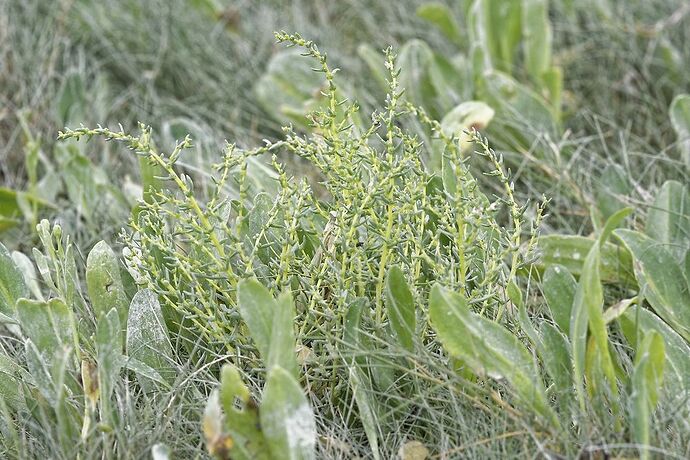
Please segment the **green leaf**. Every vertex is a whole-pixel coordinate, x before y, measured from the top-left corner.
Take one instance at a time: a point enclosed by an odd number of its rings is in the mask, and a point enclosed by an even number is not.
[[[664,342],[661,334],[652,330],[645,335],[643,340],[635,355],[635,365],[632,377],[632,392],[630,396],[630,409],[631,423],[635,442],[640,445],[640,458],[651,458],[647,449],[651,442],[650,427],[651,417],[658,400],[658,390],[662,385],[665,351]]]
[[[297,365],[295,353],[294,323],[295,313],[294,304],[289,294],[282,295],[277,302],[266,288],[254,278],[241,281],[238,285],[237,297],[239,310],[260,353],[268,369],[277,364],[290,372],[297,377]]]
[[[282,458],[294,460],[303,459],[311,459],[315,457],[316,434],[316,426],[314,416],[302,389],[296,379],[286,370],[277,365],[269,370],[261,404],[260,413],[261,426],[270,451],[274,458]]]
[[[138,292],[132,300],[129,309],[126,338],[126,348],[128,357],[133,358],[143,363],[159,373],[166,382],[172,383],[176,375],[173,358],[172,344],[170,342],[169,335],[157,296],[150,290],[146,289]],[[145,387],[149,384],[144,380],[142,383]]]
[[[17,192],[11,189],[3,187],[0,187],[0,232],[13,227],[21,223],[21,219],[22,213],[17,201]]]
[[[118,379],[120,370],[123,364],[122,353],[122,339],[121,328],[118,311],[114,307],[98,321],[95,340],[96,344],[96,348],[98,372],[98,379],[100,387],[101,411],[103,420],[110,421],[113,415],[110,411],[110,400],[114,387],[115,383]]]
[[[170,388],[170,384],[157,370],[134,358],[127,356],[123,363],[124,367],[142,377],[147,381],[152,381],[157,383],[166,388]]]
[[[399,81],[401,89],[404,89],[407,100],[416,105],[424,107],[432,113],[432,116],[439,116],[434,110],[433,104],[429,104],[434,98],[435,92],[430,80],[427,70],[431,65],[435,56],[432,51],[426,43],[417,39],[413,39],[404,44],[401,48],[396,61],[396,67],[400,69]]]
[[[305,129],[309,124],[305,115],[311,110],[316,109],[323,99],[320,91],[323,85],[323,79],[321,73],[313,72],[296,50],[288,50],[276,53],[271,59],[264,74],[259,79],[254,88],[257,100],[262,107],[278,121],[285,125],[292,123]]]
[[[556,394],[556,398],[562,408],[567,408],[572,395],[572,363],[570,345],[566,336],[554,326],[546,322],[541,324],[539,332],[543,346],[543,352],[542,359],[547,372],[553,381]]]
[[[56,389],[50,372],[50,368],[43,355],[30,339],[26,339],[25,344],[26,365],[41,396],[47,400],[51,407],[55,407],[58,401]]]
[[[469,365],[476,373],[496,379],[505,379],[515,391],[521,403],[556,427],[560,426],[558,419],[548,404],[538,371],[532,356],[516,336],[497,323],[470,312],[466,299],[460,294],[445,289],[436,284],[431,291],[429,305],[429,314],[432,326],[437,333],[440,341],[451,356],[461,359]]]
[[[483,80],[483,87],[479,94],[480,98],[488,103],[496,112],[496,120],[489,131],[489,138],[495,137],[515,147],[528,149],[542,134],[547,134],[556,139],[560,130],[558,119],[559,115],[557,108],[552,106],[545,98],[528,87],[520,83],[507,74],[496,71],[485,73]]]
[[[687,342],[661,319],[651,311],[637,306],[631,306],[618,320],[622,331],[627,341],[637,350],[641,345],[642,340],[638,341],[638,337],[647,336],[650,332],[655,331],[661,335],[665,344],[665,358],[663,388],[666,396],[674,404],[684,404],[690,409],[690,402],[687,397],[690,392],[690,347]]]
[[[384,90],[388,88],[386,81],[387,78],[384,65],[385,58],[383,54],[374,49],[371,45],[365,43],[358,45],[357,53],[362,60],[364,60],[374,78],[377,82],[380,88]]]
[[[535,268],[542,270],[551,265],[562,265],[569,272],[578,278],[581,274],[585,258],[596,241],[590,238],[580,236],[560,235],[550,235],[538,238],[538,246],[542,255]],[[607,242],[600,249],[600,256],[601,260],[600,275],[603,282],[635,285],[631,254],[623,247]]]
[[[397,339],[402,347],[411,352],[414,350],[415,327],[416,323],[414,299],[400,267],[396,265],[391,267],[388,271],[385,291],[390,323]]]
[[[522,5],[522,25],[523,45],[525,65],[527,71],[535,82],[541,82],[545,73],[551,68],[552,33],[548,15],[548,0],[523,0]]]
[[[296,343],[294,331],[296,312],[292,296],[289,292],[285,292],[278,297],[276,304],[276,308],[273,319],[272,331],[268,356],[266,360],[266,364],[267,370],[275,366],[279,366],[290,373],[293,377],[298,378],[298,366],[296,356]]]
[[[121,326],[127,323],[128,301],[121,278],[118,260],[113,251],[107,243],[100,241],[92,249],[87,257],[86,272],[86,282],[89,295],[96,319],[99,320],[114,308],[118,313]]]
[[[34,297],[39,300],[44,300],[40,287],[38,283],[38,278],[35,267],[31,260],[24,254],[17,251],[13,251],[12,258],[16,266],[21,272],[23,276],[25,284]]]
[[[682,260],[686,250],[690,247],[690,188],[684,186],[676,181],[666,181],[657,194],[653,204],[648,211],[645,229],[645,233],[651,238],[666,245],[666,249],[674,255],[678,260]]]
[[[25,297],[29,297],[29,291],[22,274],[8,251],[4,245],[0,242],[0,312],[12,318],[15,318],[16,307],[16,303],[19,298]]]
[[[77,348],[78,344],[74,317],[72,312],[60,298],[54,298],[46,302],[31,300],[22,298],[17,303],[17,317],[24,336],[30,339],[35,347],[42,354],[49,365],[53,363],[55,355],[66,347]]]
[[[445,5],[439,2],[427,2],[419,6],[416,11],[417,16],[429,22],[436,27],[450,40],[457,45],[462,45],[462,40],[458,24],[455,20],[452,11]]]
[[[268,460],[271,456],[260,425],[258,406],[253,400],[237,369],[231,365],[224,365],[221,371],[221,383],[220,392],[214,391],[209,399],[204,418],[203,426],[209,452],[220,457],[225,451],[227,456],[241,460]],[[224,426],[222,423],[220,403],[226,415]]]
[[[570,331],[570,324],[571,314],[577,283],[575,279],[564,266],[556,264],[548,267],[544,274],[542,286],[544,296],[547,302],[552,317],[562,332],[568,335]]]
[[[571,313],[570,336],[573,358],[573,377],[575,384],[576,393],[581,410],[585,410],[585,403],[584,382],[588,341],[586,333],[590,330],[597,350],[597,359],[594,363],[590,360],[589,364],[596,367],[600,365],[604,375],[608,381],[611,393],[614,397],[618,394],[618,390],[613,361],[610,354],[607,328],[603,315],[603,307],[604,301],[600,270],[601,260],[600,251],[613,230],[632,210],[627,208],[612,215],[607,221],[598,238],[589,251],[582,269],[582,273],[576,290]],[[596,388],[596,382],[590,382],[590,388]]]
[[[669,109],[669,113],[672,125],[675,131],[679,141],[679,148],[681,153],[681,157],[687,168],[690,168],[690,95],[684,94],[680,94],[675,97],[672,102]]]
[[[663,245],[639,232],[621,229],[613,233],[625,244],[635,258],[635,273],[642,293],[657,313],[661,317],[682,336],[690,342],[690,294],[687,281],[682,268],[673,256],[667,251]]]

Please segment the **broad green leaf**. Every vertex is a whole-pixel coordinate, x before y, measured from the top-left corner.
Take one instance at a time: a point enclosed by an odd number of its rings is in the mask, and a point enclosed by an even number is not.
[[[310,67],[297,50],[286,50],[275,54],[271,59],[264,74],[259,79],[254,88],[257,100],[264,109],[279,122],[285,125],[293,123],[302,128],[307,128],[309,124],[306,117],[308,112],[318,107],[324,99],[320,92],[324,84],[322,74],[312,71]]]
[[[519,308],[518,318],[521,327],[535,347],[537,352],[554,384],[549,393],[556,392],[556,398],[562,408],[567,408],[569,403],[572,389],[570,345],[566,336],[548,322],[542,321],[539,331],[536,330],[530,319],[524,306]]]
[[[675,256],[678,260],[682,260],[686,250],[690,247],[690,188],[676,181],[667,181],[662,186],[648,212],[645,229],[645,233],[654,240],[664,244],[666,249]]]
[[[458,24],[455,20],[452,11],[445,5],[439,2],[427,2],[420,5],[416,11],[417,16],[429,22],[437,28],[450,40],[457,45],[462,45],[462,40]]]
[[[44,358],[43,354],[34,344],[30,339],[26,339],[25,344],[26,365],[35,385],[42,397],[46,399],[53,408],[57,403],[57,392],[51,374],[49,365]]]
[[[400,267],[396,265],[389,269],[386,279],[386,289],[385,291],[388,310],[388,316],[393,330],[398,341],[402,347],[411,352],[414,350],[415,327],[416,323],[414,299]]]
[[[30,339],[33,345],[41,353],[48,364],[52,364],[55,355],[66,347],[77,348],[76,328],[73,313],[61,299],[55,297],[46,302],[31,300],[22,298],[17,303],[17,317],[24,336]]]
[[[542,286],[543,294],[547,302],[552,317],[562,332],[568,335],[570,331],[570,324],[571,314],[577,283],[573,276],[564,266],[555,264],[548,267],[544,274]]]
[[[642,293],[657,313],[661,317],[682,336],[690,342],[690,293],[688,289],[688,283],[681,267],[672,254],[667,251],[663,245],[639,232],[621,229],[614,232],[635,257],[635,273]]]
[[[12,318],[15,318],[16,307],[16,303],[19,298],[25,297],[29,297],[29,291],[22,274],[8,251],[4,245],[0,242],[0,312]]]
[[[267,360],[269,352],[273,327],[273,317],[276,312],[277,308],[276,302],[268,290],[260,283],[254,279],[243,280],[238,284],[237,295],[237,301],[239,309],[243,319],[247,325],[252,339],[262,357]]]
[[[126,324],[129,304],[121,278],[119,263],[115,254],[107,243],[100,241],[93,248],[87,257],[86,272],[86,280],[89,296],[97,321],[114,308],[118,313],[121,326]]]
[[[296,312],[292,296],[289,292],[285,292],[278,297],[276,304],[276,308],[272,322],[272,331],[268,356],[265,358],[266,362],[266,368],[269,369],[275,366],[279,366],[290,373],[294,378],[298,378],[298,368],[296,354],[296,343],[294,331]]]
[[[638,346],[638,337],[643,337],[654,331],[661,335],[665,344],[665,358],[663,386],[667,397],[674,403],[681,403],[690,408],[690,403],[688,399],[690,395],[690,345],[678,334],[653,312],[637,306],[632,306],[617,320],[626,339],[637,351],[641,345],[641,339]]]
[[[473,47],[481,48],[486,57],[487,64],[481,70],[488,70],[494,68],[503,71],[508,71],[512,69],[514,57],[522,35],[521,26],[521,0],[475,0],[467,16],[470,42]]]
[[[33,296],[38,300],[44,300],[41,290],[38,283],[38,278],[35,267],[31,260],[24,254],[17,251],[12,251],[12,258],[17,268],[21,271],[26,285]]]
[[[439,116],[443,115],[459,104],[472,98],[474,82],[472,73],[467,61],[461,54],[450,59],[443,55],[436,53],[427,70],[430,83],[434,90],[433,105]]]
[[[157,296],[151,290],[145,289],[138,292],[133,298],[129,308],[126,338],[126,348],[128,357],[140,361],[157,372],[170,384],[174,381],[176,374],[173,362],[173,352],[168,332]],[[143,385],[147,385],[144,380]]]
[[[577,278],[581,275],[585,258],[596,241],[588,237],[565,235],[550,235],[538,238],[538,246],[542,256],[535,267],[542,270],[551,265],[561,265]],[[600,275],[603,282],[635,284],[632,263],[632,258],[629,252],[622,246],[615,245],[607,241],[600,249],[600,256],[601,260]]]
[[[679,141],[679,147],[682,158],[687,168],[690,168],[690,95],[684,94],[680,94],[675,97],[672,102],[669,110],[671,122]]]
[[[294,460],[303,459],[311,459],[315,457],[316,435],[316,426],[314,416],[308,401],[302,389],[296,379],[286,370],[278,366],[269,369],[260,409],[260,422],[269,449],[274,458],[282,458]]]
[[[541,82],[544,75],[551,66],[552,33],[548,15],[548,0],[523,0],[522,5],[522,24],[523,46],[525,65],[527,71],[535,82]]]
[[[139,376],[162,385],[164,387],[169,388],[171,385],[157,370],[148,365],[143,362],[131,357],[126,357],[122,365],[127,369],[132,371]]]
[[[495,70],[484,75],[483,89],[478,95],[484,100],[496,111],[496,119],[489,132],[489,138],[495,136],[502,141],[519,148],[530,148],[540,135],[547,134],[556,139],[560,129],[558,123],[558,111],[545,98],[528,87],[518,82],[509,75]]]
[[[662,385],[665,351],[664,342],[661,334],[652,330],[646,334],[635,355],[635,365],[632,377],[632,392],[630,396],[630,409],[631,423],[635,442],[640,445],[640,458],[650,458],[648,447],[651,441],[650,428],[651,415],[655,408],[658,400],[658,390]]]
[[[276,301],[267,289],[255,279],[249,279],[239,282],[237,294],[239,310],[264,361],[267,369],[278,364],[297,378],[297,365],[295,353],[294,320],[296,314],[294,304],[289,293],[284,294]]]
[[[544,349],[542,358],[545,367],[554,384],[554,391],[561,407],[567,408],[572,395],[572,362],[570,349],[570,345],[566,336],[554,326],[544,321],[540,326],[539,333]]]
[[[547,70],[543,75],[544,84],[549,96],[549,101],[557,122],[557,123],[561,123],[561,111],[563,87],[563,72],[560,67],[554,66]]]
[[[396,63],[396,67],[400,69],[399,81],[400,87],[405,91],[405,95],[408,101],[416,105],[421,106],[430,111],[433,117],[440,116],[435,112],[435,108],[428,103],[434,99],[435,92],[430,80],[427,70],[433,62],[434,56],[433,52],[425,42],[417,39],[413,39],[404,44],[399,52]]]
[[[209,399],[204,420],[204,431],[209,451],[213,454],[220,456],[223,451],[226,455],[239,460],[267,460],[271,457],[260,424],[258,407],[252,398],[237,369],[231,365],[224,365],[221,371],[221,384],[219,392],[215,390]],[[225,414],[225,425],[221,423],[220,404]]]
[[[440,341],[451,356],[461,359],[469,365],[476,373],[496,379],[505,379],[515,391],[521,403],[532,410],[554,426],[560,425],[556,416],[549,406],[541,380],[532,356],[518,338],[499,324],[471,312],[464,297],[460,294],[445,289],[436,284],[431,291],[429,305],[429,314],[431,323],[438,335]]]

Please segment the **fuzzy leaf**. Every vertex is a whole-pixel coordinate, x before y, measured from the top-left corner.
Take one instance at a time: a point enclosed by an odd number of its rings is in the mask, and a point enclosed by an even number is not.
[[[414,299],[401,269],[397,266],[394,266],[389,269],[386,280],[386,297],[390,323],[397,339],[401,346],[412,353],[414,349],[415,324],[416,324]]]
[[[665,249],[674,255],[678,260],[682,260],[686,250],[690,247],[690,188],[684,186],[676,181],[666,181],[657,194],[654,203],[649,209],[646,222],[645,233],[651,238],[665,245]]]
[[[295,308],[290,295],[284,293],[277,302],[267,289],[255,279],[250,279],[239,282],[237,294],[239,310],[264,361],[267,369],[277,364],[290,372],[297,377],[297,366],[295,352],[294,324]]]
[[[277,366],[269,370],[261,404],[260,413],[261,426],[270,451],[275,458],[283,458],[293,460],[314,458],[316,441],[316,426],[314,416],[302,389],[296,379],[287,371]]]
[[[658,390],[662,384],[665,350],[663,338],[657,331],[649,331],[635,354],[635,365],[632,377],[632,392],[630,398],[631,421],[635,442],[640,445],[640,458],[650,458],[650,454],[646,447],[650,445],[651,437],[650,432],[651,415],[655,408],[658,400]]]
[[[562,332],[568,335],[570,330],[570,322],[571,314],[577,283],[571,273],[563,265],[552,265],[547,268],[544,274],[542,287],[544,296],[551,312],[552,317]]]
[[[687,281],[682,268],[670,252],[662,245],[641,233],[635,231],[622,229],[616,231],[615,235],[621,240],[634,256],[635,260],[635,272],[641,291],[657,313],[661,317],[683,337],[690,342],[690,294]]]
[[[170,384],[174,381],[176,373],[173,364],[173,354],[168,332],[157,296],[151,291],[146,289],[138,292],[132,300],[129,309],[126,338],[126,348],[129,358],[133,358],[143,363],[157,372]]]
[[[427,2],[419,6],[416,11],[417,16],[429,22],[437,28],[449,39],[456,44],[461,44],[462,42],[458,25],[454,18],[452,11],[445,5],[439,2]]]
[[[684,404],[690,409],[690,347],[686,341],[654,313],[646,309],[636,306],[631,306],[618,320],[625,337],[635,350],[639,350],[641,342],[638,346],[638,337],[646,336],[652,331],[660,334],[665,344],[665,358],[663,386],[665,395],[675,404]]]
[[[548,404],[538,371],[531,355],[517,337],[502,326],[492,321],[471,312],[464,297],[457,293],[449,291],[436,284],[431,291],[429,305],[429,314],[432,325],[436,331],[441,342],[450,355],[463,360],[477,373],[496,379],[505,379],[515,391],[521,403],[529,408],[555,426],[559,426],[558,420]]]
[[[15,318],[16,306],[16,301],[20,298],[29,296],[29,291],[24,280],[22,273],[19,269],[4,245],[0,242],[0,312],[12,318]]]
[[[128,302],[120,274],[119,263],[115,254],[107,243],[100,241],[92,249],[87,257],[86,276],[86,281],[89,295],[96,318],[99,319],[109,313],[111,309],[115,308],[119,315],[120,325],[125,325],[127,321]]]

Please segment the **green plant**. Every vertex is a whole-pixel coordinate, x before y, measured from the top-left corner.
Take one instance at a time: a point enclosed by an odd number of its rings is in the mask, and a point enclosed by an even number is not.
[[[268,290],[255,280],[248,280],[240,283],[237,294],[239,307],[266,365],[267,374],[261,404],[254,403],[247,387],[243,384],[238,369],[230,365],[222,368],[220,390],[214,390],[209,399],[204,416],[204,431],[209,452],[219,458],[234,458],[238,459],[271,458],[306,459],[313,458],[316,441],[316,427],[311,408],[297,381],[297,362],[295,353],[294,324],[295,308],[290,295],[283,295],[275,302]],[[225,416],[221,414],[221,403]]]
[[[572,358],[572,370],[581,412],[585,410],[587,396],[581,382],[586,378],[591,396],[604,390],[606,380],[610,388],[606,391],[616,408],[613,413],[622,410],[616,401],[620,380],[631,390],[629,409],[634,440],[645,446],[650,444],[650,416],[661,395],[674,404],[680,404],[683,413],[688,412],[687,395],[690,390],[689,328],[690,322],[686,306],[690,304],[687,263],[690,246],[690,214],[687,209],[688,188],[669,180],[660,190],[648,213],[644,233],[626,229],[614,230],[631,210],[625,209],[611,215],[597,240],[578,240],[587,245],[586,258],[575,257],[567,250],[572,244],[572,237],[546,236],[547,245],[539,245],[546,253],[542,260],[552,261],[559,259],[568,265],[550,264],[544,274],[543,289],[554,320],[561,332],[569,337],[567,347]],[[613,345],[611,334],[622,334],[635,352],[635,366],[630,377],[622,372],[621,365],[625,355]],[[606,262],[605,257],[609,257],[609,283],[616,285],[619,292],[624,293],[632,287],[637,292],[635,296],[605,303],[602,281]],[[612,234],[621,244],[611,245],[604,257],[603,248]],[[625,273],[610,269],[621,260],[627,260]],[[649,457],[649,451],[642,449],[641,456]],[[570,273],[579,275],[577,283]]]
[[[154,291],[161,299],[165,320],[173,332],[201,338],[210,361],[215,354],[227,354],[237,369],[225,387],[247,404],[237,372],[262,380],[259,356],[266,366],[269,389],[273,364],[287,358],[271,358],[277,324],[270,325],[270,311],[279,311],[285,300],[273,301],[257,292],[243,300],[245,278],[254,276],[272,292],[293,292],[302,370],[317,419],[335,416],[354,402],[361,426],[375,456],[380,454],[382,436],[396,435],[383,425],[394,422],[384,413],[398,410],[400,400],[414,396],[413,387],[427,385],[408,372],[410,362],[400,358],[387,365],[385,355],[390,336],[407,352],[438,346],[425,322],[423,310],[416,306],[436,282],[462,293],[472,307],[488,318],[504,321],[509,299],[520,295],[516,282],[517,272],[528,261],[521,247],[524,232],[530,233],[523,207],[518,205],[500,159],[476,133],[473,138],[502,191],[500,197],[489,199],[470,172],[456,132],[447,135],[441,124],[429,118],[423,110],[401,102],[394,56],[389,51],[386,63],[390,87],[384,110],[375,113],[369,126],[359,127],[352,121],[358,105],[340,101],[332,70],[315,45],[299,37],[280,33],[277,39],[300,47],[316,61],[325,79],[326,106],[308,115],[316,128],[305,138],[287,129],[286,140],[246,152],[229,145],[217,169],[216,188],[206,202],[196,197],[191,179],[179,171],[176,161],[191,142],[186,138],[167,156],[139,137],[102,128],[64,131],[60,138],[101,137],[122,142],[164,171],[166,180],[130,221],[125,260],[137,283]],[[287,151],[308,161],[321,173],[326,198],[320,198],[304,180],[294,182],[274,159],[279,186],[276,196],[246,194],[246,159],[259,155]],[[407,116],[433,130],[443,159],[441,176],[426,170],[419,157],[428,147],[398,125]],[[223,434],[227,429],[232,437],[244,436],[228,417],[226,425],[214,426],[209,435],[212,451],[220,454],[231,448]],[[236,177],[240,199],[229,199],[227,186]],[[425,423],[414,430],[427,437],[431,429]],[[293,364],[280,366],[290,375]],[[424,391],[453,391],[446,387]],[[358,356],[366,349],[370,358]],[[226,414],[234,410],[224,403]],[[283,343],[283,354],[291,348]],[[262,431],[250,435],[260,439]]]
[[[162,320],[158,300],[151,291],[141,290],[132,297],[134,286],[110,247],[101,241],[90,252],[86,266],[87,292],[82,291],[81,275],[83,267],[78,265],[74,246],[58,225],[51,227],[45,219],[36,227],[45,252],[34,249],[34,262],[20,252],[9,253],[0,243],[0,320],[10,333],[0,341],[0,409],[2,413],[0,451],[7,457],[50,456],[57,458],[88,457],[105,452],[111,458],[129,454],[130,449],[150,447],[154,439],[142,439],[130,430],[148,422],[174,400],[184,401],[186,389],[179,378],[180,368],[173,350],[168,330]]]

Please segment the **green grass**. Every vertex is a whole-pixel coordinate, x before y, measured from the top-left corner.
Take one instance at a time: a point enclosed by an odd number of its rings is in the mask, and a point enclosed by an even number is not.
[[[690,90],[682,65],[689,57],[690,9],[681,1],[551,2],[547,24],[554,30],[551,64],[563,70],[562,100],[530,66],[524,37],[518,39],[510,67],[495,53],[491,62],[540,102],[523,103],[491,91],[490,80],[471,59],[470,1],[447,2],[461,37],[455,41],[414,13],[421,0],[377,4],[361,1],[246,2],[225,9],[216,1],[18,2],[0,2],[0,187],[0,242],[26,255],[0,256],[0,380],[19,389],[22,401],[0,388],[0,457],[150,458],[153,445],[168,446],[174,458],[205,457],[222,440],[243,438],[231,417],[210,431],[202,431],[205,410],[232,411],[239,405],[206,403],[214,390],[234,391],[224,376],[232,363],[263,414],[306,397],[316,425],[316,458],[394,458],[408,442],[421,442],[433,458],[573,457],[591,455],[688,457],[688,414],[687,319],[682,310],[689,288],[688,170],[668,110],[673,98]],[[107,333],[111,294],[118,296],[116,311],[136,311],[135,291],[146,288],[156,292],[168,345],[149,345],[162,361],[125,346],[121,356],[144,362],[109,370],[108,343],[127,342],[129,323]],[[19,297],[62,299],[78,326],[69,350],[43,355],[50,375],[42,384],[26,338],[38,343],[26,318],[32,306]],[[267,338],[236,294],[238,286],[254,276],[277,298],[275,309],[289,308],[280,293],[289,292],[296,312]],[[470,99],[483,100],[496,112],[469,149],[454,142],[451,121],[469,130],[475,122],[445,118],[451,108]],[[101,295],[87,256],[100,239],[111,244],[118,280]],[[81,388],[83,360],[91,360],[113,386],[112,396],[91,397]],[[269,446],[254,455],[275,455],[287,417],[261,422],[253,435]],[[424,43],[436,59],[466,59],[443,83],[419,77],[431,67]],[[284,378],[281,367],[302,389],[274,403],[265,382]],[[312,57],[292,56],[280,65],[284,47],[275,43],[273,30],[298,31],[312,41],[278,35]],[[403,57],[395,61],[381,53],[365,63],[361,43],[377,50],[390,46]],[[582,360],[558,356],[558,341],[584,353]],[[29,266],[38,271],[36,288],[12,277],[15,272],[31,278]],[[433,295],[436,284],[454,292],[446,303]],[[622,222],[606,221],[627,206],[634,209]],[[383,84],[380,75],[408,86],[401,95],[394,83]],[[81,432],[89,404],[94,404],[87,432]],[[65,392],[55,403],[47,384]],[[43,218],[61,225],[53,236]],[[613,304],[628,308],[612,318]],[[568,330],[577,320],[583,336]],[[486,27],[493,38],[504,32]],[[648,256],[651,247],[663,263]]]

